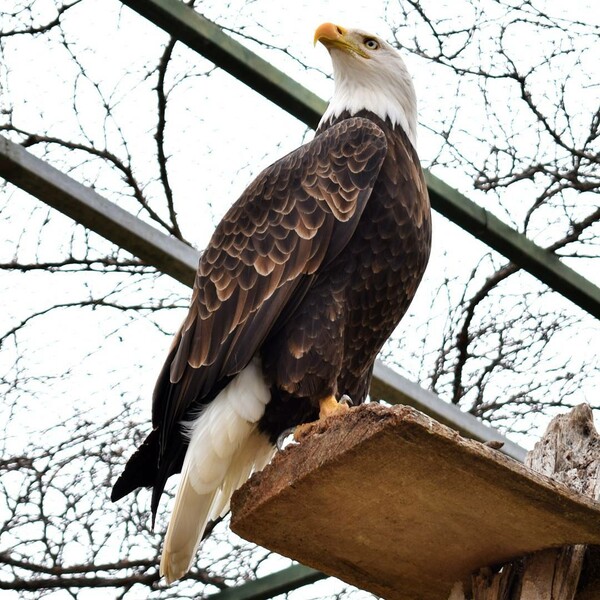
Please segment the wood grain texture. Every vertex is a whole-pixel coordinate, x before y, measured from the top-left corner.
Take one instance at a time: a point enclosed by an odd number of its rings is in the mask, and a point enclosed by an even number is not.
[[[346,415],[314,424],[300,444],[286,449],[233,496],[231,529],[243,537],[383,597],[400,600],[446,600],[455,581],[469,579],[471,573],[483,565],[495,565],[540,549],[576,543],[600,544],[600,505],[556,482],[479,443],[461,438],[457,433],[409,407],[387,407],[370,404],[352,410]]]

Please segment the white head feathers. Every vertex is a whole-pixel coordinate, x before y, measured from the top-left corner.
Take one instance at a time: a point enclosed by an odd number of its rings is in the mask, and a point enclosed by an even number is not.
[[[416,147],[417,103],[413,83],[405,64],[398,52],[388,43],[373,35],[360,30],[347,30],[330,22],[320,26],[315,33],[315,42],[319,41],[329,49],[333,66],[335,87],[333,97],[320,123],[322,123],[347,111],[352,115],[364,109],[372,112],[384,120],[389,119],[393,125],[399,125],[404,130],[414,147]]]

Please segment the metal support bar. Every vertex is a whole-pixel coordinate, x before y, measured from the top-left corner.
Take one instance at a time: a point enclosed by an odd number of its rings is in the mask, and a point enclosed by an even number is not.
[[[511,228],[491,213],[487,211],[427,171],[426,178],[432,207],[520,267],[600,320],[600,288],[565,264],[553,253],[537,245],[524,235]]]
[[[216,25],[179,0],[122,0],[122,2],[219,66],[314,129],[326,107],[326,102],[228,36]],[[433,208],[526,271],[594,316],[600,319],[600,289],[563,263],[552,253],[536,245],[525,236],[519,233],[427,171],[426,178]]]
[[[265,600],[315,582],[328,577],[327,575],[303,565],[298,564],[257,579],[249,581],[236,587],[230,588],[209,596],[210,600]]]
[[[486,426],[477,417],[462,411],[455,405],[443,401],[436,395],[404,377],[378,360],[375,365],[373,378],[370,391],[371,398],[375,400],[381,399],[391,404],[402,404],[409,405],[457,431],[463,436],[483,442],[494,441],[503,443],[502,452],[521,462],[525,460],[526,450],[503,435],[496,429]]]
[[[220,27],[207,19],[179,0],[122,0],[124,4],[130,7],[163,29],[174,37],[250,87],[312,128],[316,127],[327,105],[326,102],[235,40],[223,32]]]
[[[101,196],[92,189],[81,184],[19,146],[0,135],[0,176],[95,232],[142,259],[142,260],[190,287],[193,283],[200,253],[181,241],[163,233]]]

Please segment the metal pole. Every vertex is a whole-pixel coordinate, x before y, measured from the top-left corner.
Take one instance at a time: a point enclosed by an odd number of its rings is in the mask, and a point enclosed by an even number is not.
[[[303,565],[297,564],[276,572],[225,590],[209,596],[210,600],[265,600],[315,582],[328,577],[327,575]]]
[[[0,135],[0,176],[95,232],[142,259],[142,260],[190,287],[193,283],[200,253],[181,241],[163,233],[106,199],[90,188],[81,184],[19,146]]]

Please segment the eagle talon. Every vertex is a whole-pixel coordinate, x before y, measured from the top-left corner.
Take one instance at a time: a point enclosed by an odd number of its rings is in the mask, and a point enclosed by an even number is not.
[[[276,446],[278,451],[284,450],[288,445],[292,444],[296,444],[298,443],[295,437],[291,440],[285,441],[289,436],[294,434],[296,428],[294,426],[283,431],[278,437],[276,441]]]
[[[346,394],[345,394],[340,398],[339,403],[339,405],[346,406],[349,408],[353,407],[353,402],[351,398]]]

